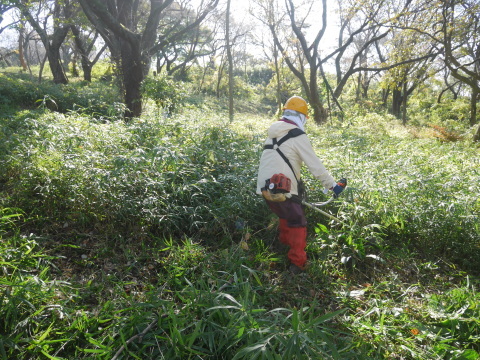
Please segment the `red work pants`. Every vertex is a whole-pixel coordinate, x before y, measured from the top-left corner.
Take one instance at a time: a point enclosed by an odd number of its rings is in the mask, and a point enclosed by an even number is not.
[[[280,219],[280,242],[290,247],[288,255],[290,262],[300,267],[304,266],[307,260],[307,256],[305,251],[307,234],[306,225],[306,220],[304,211],[301,205],[289,199],[284,202],[274,202],[266,201],[269,207]]]

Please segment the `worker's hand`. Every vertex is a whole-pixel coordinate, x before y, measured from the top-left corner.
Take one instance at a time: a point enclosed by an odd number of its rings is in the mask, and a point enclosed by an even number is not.
[[[341,178],[337,183],[331,190],[334,192],[334,198],[337,198],[345,188],[347,186],[347,182],[346,178]]]

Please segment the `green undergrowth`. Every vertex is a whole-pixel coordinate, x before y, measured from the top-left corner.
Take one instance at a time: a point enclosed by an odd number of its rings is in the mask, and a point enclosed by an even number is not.
[[[125,110],[125,106],[121,102],[122,100],[119,92],[111,81],[101,80],[88,82],[77,79],[66,85],[54,84],[49,78],[40,83],[32,76],[26,73],[4,72],[0,72],[0,110],[4,113],[12,109],[28,109],[32,110],[36,108],[47,109],[58,112],[65,113],[73,111],[77,114],[82,113],[99,118],[113,118],[122,116]]]
[[[286,253],[276,246],[277,221],[254,191],[258,163],[266,130],[272,120],[256,115],[241,114],[230,125],[227,114],[191,108],[170,117],[161,116],[156,108],[148,109],[143,117],[127,123],[73,113],[62,114],[43,108],[3,115],[0,132],[0,358],[65,359],[479,359],[480,323],[478,285],[480,245],[479,148],[463,140],[448,141],[411,127],[403,127],[390,117],[371,114],[318,127],[310,123],[307,129],[313,146],[335,178],[346,177],[350,185],[338,200],[321,208],[343,221],[338,223],[308,209],[308,273],[294,277],[286,271]],[[319,185],[304,169],[311,202],[327,200]]]

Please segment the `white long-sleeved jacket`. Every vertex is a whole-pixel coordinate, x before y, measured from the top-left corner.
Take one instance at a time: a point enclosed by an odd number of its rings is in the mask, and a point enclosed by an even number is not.
[[[317,157],[307,136],[304,134],[299,136],[291,138],[280,145],[280,149],[289,160],[295,172],[297,179],[300,179],[300,170],[303,163],[305,164],[316,179],[320,180],[323,186],[328,189],[336,185],[336,181],[334,179],[326,169],[321,160]],[[265,186],[265,181],[271,178],[273,174],[282,173],[291,179],[292,183],[291,190],[291,194],[298,195],[297,184],[295,177],[288,165],[276,150],[272,149],[268,149],[263,151],[260,161],[257,180],[257,194],[261,194],[261,188]],[[296,128],[295,125],[282,121],[276,121],[268,130],[268,137],[264,145],[268,145],[273,143],[273,138],[277,138],[277,142],[292,129]]]

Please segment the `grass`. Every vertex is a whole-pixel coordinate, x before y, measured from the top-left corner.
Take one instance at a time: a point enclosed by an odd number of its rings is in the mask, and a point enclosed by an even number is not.
[[[11,108],[15,109],[19,108],[34,109],[47,109],[63,113],[74,111],[78,114],[80,113],[87,114],[98,119],[121,117],[125,109],[121,101],[121,96],[112,83],[107,81],[95,81],[90,83],[76,79],[67,85],[58,85],[46,79],[40,84],[28,74],[19,72],[9,71],[2,71],[0,74],[0,108],[3,113],[9,112]]]
[[[308,275],[293,277],[286,272],[286,255],[275,250],[276,221],[253,191],[263,137],[270,121],[259,115],[242,114],[230,125],[225,114],[191,106],[171,117],[161,117],[154,106],[139,119],[127,124],[78,112],[60,113],[41,108],[34,111],[16,111],[3,116],[0,131],[0,250],[0,358],[59,359],[310,359],[479,359],[479,220],[478,148],[463,140],[445,141],[415,128],[403,128],[395,120],[373,114],[349,117],[349,122],[318,127],[310,123],[307,130],[318,154],[335,177],[348,177],[349,187],[338,201],[324,208],[344,221],[342,227],[314,212],[309,212]],[[311,201],[326,199],[315,181],[305,172]]]

